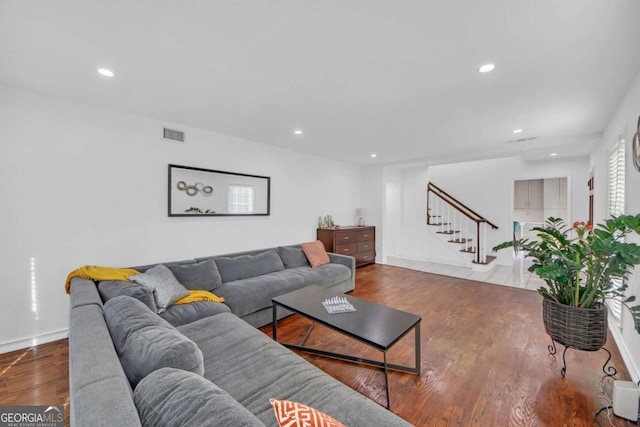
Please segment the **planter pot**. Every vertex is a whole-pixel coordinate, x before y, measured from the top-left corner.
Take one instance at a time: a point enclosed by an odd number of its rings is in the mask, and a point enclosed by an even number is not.
[[[553,341],[557,342],[568,348],[571,348],[588,351],[596,351],[603,347],[606,341],[608,327],[607,318],[607,309],[605,305],[598,302],[594,308],[588,309],[560,304],[554,301],[545,298],[543,301],[543,319],[546,332],[549,334]]]

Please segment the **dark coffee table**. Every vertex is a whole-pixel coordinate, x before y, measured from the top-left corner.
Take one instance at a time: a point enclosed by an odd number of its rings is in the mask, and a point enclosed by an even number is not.
[[[390,405],[388,379],[388,370],[395,370],[420,375],[420,327],[421,317],[416,315],[364,300],[348,295],[337,294],[318,286],[314,285],[273,298],[273,339],[277,342],[277,310],[278,306],[282,307],[308,318],[313,321],[299,345],[280,343],[289,348],[329,357],[378,367],[384,369],[387,403],[387,409]],[[307,347],[304,345],[316,322],[376,349],[383,353],[383,361],[379,361]],[[405,366],[387,363],[387,351],[413,329],[415,333],[415,367]],[[358,311],[336,314],[329,314],[322,305],[322,301],[337,296],[344,296]]]

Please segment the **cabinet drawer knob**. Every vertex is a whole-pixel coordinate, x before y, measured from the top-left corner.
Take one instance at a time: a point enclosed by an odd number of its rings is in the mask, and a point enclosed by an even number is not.
[[[344,237],[344,240],[349,240],[349,237]]]

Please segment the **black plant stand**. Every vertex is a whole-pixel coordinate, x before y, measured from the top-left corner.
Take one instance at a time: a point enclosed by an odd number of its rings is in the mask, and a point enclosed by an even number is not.
[[[543,321],[545,330],[552,340],[552,344],[548,346],[548,351],[554,358],[557,353],[556,343],[563,345],[565,348],[562,355],[563,363],[561,370],[562,378],[566,373],[566,353],[569,348],[584,351],[595,352],[601,349],[607,353],[608,357],[602,368],[605,375],[611,378],[617,374],[617,368],[608,365],[611,359],[611,354],[604,346],[606,342],[608,331],[607,315],[608,311],[605,305],[597,302],[594,307],[589,309],[562,304],[545,298],[543,302]]]
[[[607,366],[612,358],[610,351],[604,347],[599,348],[604,350],[608,356],[602,368],[604,374],[608,377],[614,377],[617,373],[617,369],[613,366]],[[563,366],[560,372],[562,377],[565,377],[567,369],[566,360],[565,356],[568,349],[574,347],[566,346],[562,354]],[[552,338],[552,344],[548,346],[548,350],[550,354],[555,358],[557,351],[556,343]],[[597,350],[581,350],[584,351],[599,351]]]

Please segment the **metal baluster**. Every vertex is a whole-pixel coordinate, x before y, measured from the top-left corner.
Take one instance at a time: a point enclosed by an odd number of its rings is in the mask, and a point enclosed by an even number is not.
[[[481,261],[482,263],[486,263],[486,222],[482,222],[481,225],[481,230],[482,246]]]
[[[465,223],[465,238],[466,240],[464,246],[465,251],[467,251],[469,250],[470,242],[470,233],[469,229],[470,223],[470,219],[467,218],[466,222]]]

